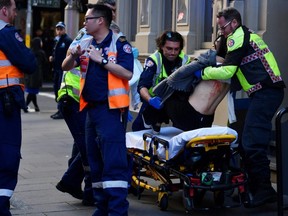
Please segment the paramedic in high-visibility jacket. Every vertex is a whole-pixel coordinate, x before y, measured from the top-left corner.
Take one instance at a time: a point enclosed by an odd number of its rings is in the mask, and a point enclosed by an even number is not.
[[[13,193],[17,183],[17,179],[21,155],[21,142],[22,138],[21,117],[21,108],[25,109],[24,86],[21,81],[24,77],[24,73],[31,74],[36,71],[36,60],[30,49],[27,48],[23,42],[23,40],[17,31],[12,25],[17,14],[15,2],[14,0],[0,0],[0,135],[1,139],[0,144],[0,216],[10,216],[10,199]]]
[[[69,70],[79,65],[81,70],[80,93],[80,110],[86,109],[87,113],[86,120],[86,141],[88,162],[91,170],[93,193],[96,203],[97,208],[93,215],[96,216],[123,216],[128,215],[128,210],[129,204],[127,200],[129,175],[129,171],[126,151],[125,134],[129,102],[129,86],[128,82],[132,77],[134,60],[133,59],[132,48],[124,36],[120,37],[109,29],[112,18],[112,11],[107,6],[98,4],[87,4],[88,9],[85,16],[85,27],[88,33],[94,37],[82,40],[76,48],[72,49],[70,53],[63,62],[62,66],[64,70]]]
[[[271,138],[272,123],[272,119],[283,99],[285,86],[275,59],[272,53],[262,38],[242,24],[240,13],[234,8],[227,8],[217,14],[217,22],[220,29],[227,39],[227,52],[224,63],[218,67],[208,67],[201,71],[196,72],[203,80],[220,79],[231,79],[231,91],[236,91],[242,89],[247,93],[250,98],[250,104],[247,111],[242,137],[243,163],[249,177],[248,187],[249,191],[249,195],[244,203],[246,207],[256,207],[271,202],[275,202],[277,197],[275,190],[271,187],[269,160],[267,156],[267,152]]]

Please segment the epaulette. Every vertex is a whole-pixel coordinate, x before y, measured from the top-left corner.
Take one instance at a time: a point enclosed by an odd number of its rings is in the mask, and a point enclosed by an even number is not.
[[[120,36],[118,40],[121,42],[126,42],[127,40],[125,36]]]
[[[80,32],[75,39],[77,41],[81,39],[84,35],[85,33],[84,32]]]

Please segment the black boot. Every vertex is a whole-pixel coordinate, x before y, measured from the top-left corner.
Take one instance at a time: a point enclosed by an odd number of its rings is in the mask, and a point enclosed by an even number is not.
[[[260,206],[268,203],[272,203],[277,201],[277,194],[273,187],[272,188],[271,183],[270,181],[268,182],[262,182],[257,185],[258,186],[254,185],[254,190],[250,191],[249,195],[249,199],[248,201],[244,203],[244,206],[248,208],[252,208]]]

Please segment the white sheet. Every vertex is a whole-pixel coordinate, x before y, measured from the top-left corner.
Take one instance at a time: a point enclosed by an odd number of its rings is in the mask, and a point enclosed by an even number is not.
[[[169,159],[173,158],[184,146],[188,141],[196,137],[211,135],[224,135],[231,134],[236,136],[236,140],[232,144],[236,142],[237,138],[237,132],[234,130],[228,127],[216,126],[206,128],[202,128],[195,130],[188,131],[184,132],[174,127],[162,127],[160,134],[156,136],[169,142]],[[141,130],[143,131],[131,132],[126,132],[126,148],[135,148],[139,149],[144,150],[144,146],[143,135],[145,133],[150,133],[151,135],[151,130]],[[163,146],[159,145],[157,152],[158,157],[163,160],[165,159],[165,150]],[[147,139],[148,143],[150,141],[148,137]]]

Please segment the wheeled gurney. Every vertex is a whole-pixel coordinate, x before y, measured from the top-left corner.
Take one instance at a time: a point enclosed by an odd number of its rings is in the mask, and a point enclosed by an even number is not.
[[[168,206],[168,196],[176,191],[183,190],[183,201],[185,209],[189,212],[194,209],[206,209],[202,203],[205,193],[208,191],[212,192],[214,197],[214,203],[217,207],[221,206],[225,206],[225,192],[236,191],[239,198],[239,202],[236,206],[241,205],[241,199],[242,195],[245,191],[245,185],[247,181],[247,177],[245,173],[231,162],[233,158],[234,151],[232,146],[237,141],[237,132],[227,127],[218,127],[204,128],[185,132],[173,127],[165,127],[161,128],[161,134],[156,136],[151,134],[151,130],[146,130],[126,133],[126,143],[128,155],[133,161],[133,170],[130,191],[140,198],[141,193],[146,189],[158,193],[158,205],[161,210],[166,210]],[[142,177],[151,179],[157,182],[160,182],[158,186],[152,186]]]

